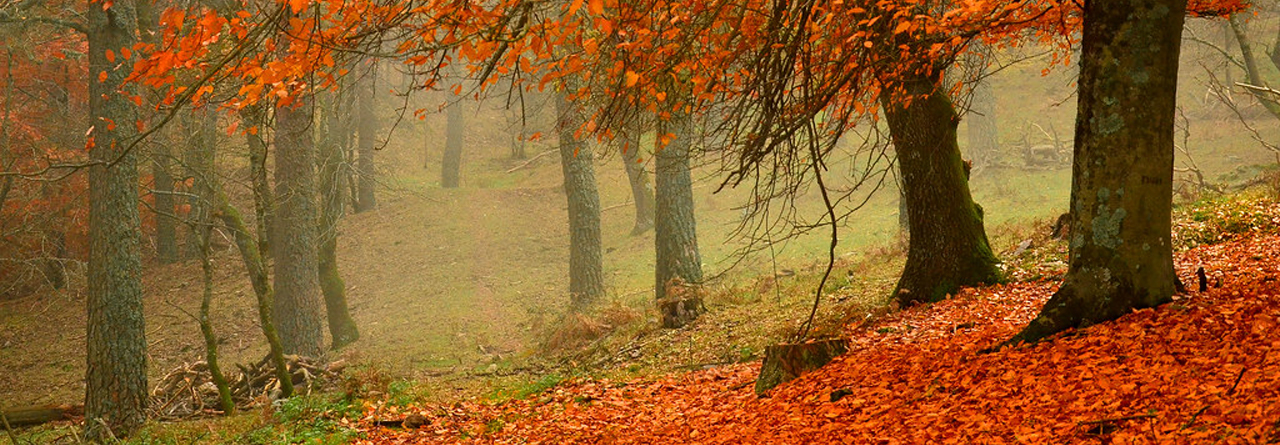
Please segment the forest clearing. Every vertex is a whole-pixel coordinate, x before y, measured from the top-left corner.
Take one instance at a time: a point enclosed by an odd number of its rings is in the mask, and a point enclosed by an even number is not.
[[[22,0],[0,6],[0,444],[839,443],[1280,443],[1280,262],[1280,3],[1232,0],[984,1],[585,0],[395,1],[362,0],[200,1]]]

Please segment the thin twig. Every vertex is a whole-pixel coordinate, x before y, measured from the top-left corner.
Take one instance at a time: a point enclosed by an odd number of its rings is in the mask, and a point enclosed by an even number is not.
[[[524,162],[512,168],[505,171],[505,173],[513,173],[517,171],[526,167],[540,158],[544,156],[553,152],[557,152],[559,151],[558,147],[553,149],[550,149],[538,154]]]
[[[1147,418],[1153,418],[1157,416],[1153,413],[1147,413],[1135,415],[1125,416],[1078,422],[1078,425],[1092,425],[1112,423],[1130,420],[1133,420]]]

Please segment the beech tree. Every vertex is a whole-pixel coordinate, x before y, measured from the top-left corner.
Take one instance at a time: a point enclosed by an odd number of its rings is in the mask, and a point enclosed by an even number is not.
[[[1089,1],[1084,6],[1076,132],[1072,178],[1070,254],[1069,268],[1061,286],[1041,312],[1013,341],[1036,341],[1060,331],[1113,319],[1138,308],[1151,307],[1171,300],[1178,281],[1173,269],[1171,231],[1172,180],[1178,63],[1186,0],[1120,0],[1111,2]]]

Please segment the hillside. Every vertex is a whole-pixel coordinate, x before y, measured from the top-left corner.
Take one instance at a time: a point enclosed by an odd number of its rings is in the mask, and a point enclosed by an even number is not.
[[[942,303],[909,309],[873,322],[848,325],[853,350],[824,367],[757,398],[751,387],[759,364],[739,364],[645,381],[575,380],[529,398],[501,404],[416,405],[399,409],[398,413],[417,413],[429,419],[429,426],[411,431],[375,427],[368,422],[389,415],[382,402],[366,403],[361,428],[367,435],[360,444],[500,443],[743,443],[744,437],[763,443],[1270,443],[1280,441],[1280,343],[1274,331],[1280,321],[1280,273],[1271,259],[1280,254],[1280,236],[1264,234],[1180,253],[1177,270],[1184,281],[1194,283],[1194,269],[1204,267],[1217,283],[1206,292],[1191,292],[1160,308],[1139,310],[1116,321],[1073,331],[1035,346],[1011,346],[985,353],[1028,323],[1057,285],[1051,281],[1026,282],[970,290]]]

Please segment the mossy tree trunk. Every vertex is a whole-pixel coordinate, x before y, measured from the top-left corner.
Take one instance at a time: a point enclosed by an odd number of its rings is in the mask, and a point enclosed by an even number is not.
[[[274,202],[273,195],[267,173],[267,166],[268,148],[264,137],[266,118],[266,110],[260,105],[254,104],[241,110],[240,115],[245,125],[250,165],[251,187],[253,193],[257,246],[260,255],[265,257],[270,255],[269,229],[271,224]]]
[[[277,326],[285,353],[316,357],[322,353],[321,302],[318,278],[317,217],[314,130],[309,97],[299,97],[293,105],[277,107],[276,111],[275,184],[275,212],[271,238],[274,257],[274,287],[276,292],[274,304]]]
[[[1071,198],[1070,266],[1062,284],[1040,313],[1013,341],[1036,341],[1063,330],[1114,319],[1136,308],[1151,307],[1169,301],[1178,282],[1173,268],[1171,238],[1172,177],[1174,154],[1174,128],[1179,51],[1186,0],[1123,0],[1111,2],[1089,2],[1085,4]]]
[[[284,354],[284,347],[275,326],[273,310],[274,306],[274,294],[267,271],[267,266],[261,254],[257,240],[248,230],[240,213],[229,201],[225,194],[218,190],[217,195],[218,210],[214,213],[232,233],[233,238],[242,258],[257,300],[260,325],[270,349],[270,356],[275,365],[277,378],[281,383],[281,397],[290,397],[294,391]]]
[[[664,328],[679,328],[693,321],[703,310],[701,293],[698,288],[703,280],[700,255],[697,242],[690,162],[692,143],[692,118],[687,113],[677,113],[658,134],[671,133],[676,136],[668,145],[656,149],[655,201],[656,205],[655,220],[655,293]]]
[[[133,87],[124,83],[130,68],[109,61],[105,53],[133,47],[136,40],[137,22],[133,2],[120,2],[109,8],[91,7],[87,9],[87,38],[89,50],[89,72],[106,73],[106,77],[89,76],[90,122],[94,124],[89,157],[98,164],[89,168],[89,259],[87,303],[87,363],[85,399],[85,439],[95,442],[130,435],[145,422],[148,396],[145,329],[141,278],[139,197],[136,152],[128,149],[133,140],[137,112],[124,93],[132,94]]]
[[[944,90],[939,87],[939,72],[929,78],[910,79],[904,82],[905,92],[915,97],[908,107],[886,94],[882,100],[901,171],[909,228],[908,259],[894,293],[895,299],[903,305],[940,300],[962,286],[1000,282],[1003,278],[984,230],[982,210],[971,198],[964,164],[957,142],[956,130],[959,120],[953,104]]]
[[[218,122],[217,111],[211,106],[205,106],[192,111],[187,122],[187,130],[190,136],[185,158],[187,175],[192,179],[192,188],[188,197],[189,210],[188,219],[197,222],[207,220],[211,205],[211,188],[209,182],[214,179],[215,150],[218,139],[217,122]],[[202,254],[199,231],[204,229],[198,225],[187,225],[190,229],[185,257],[189,259],[200,259]]]
[[[201,220],[192,225],[197,231],[201,253],[200,259],[202,268],[203,288],[200,311],[197,319],[205,343],[206,361],[211,375],[211,379],[219,395],[219,404],[224,413],[229,415],[235,413],[235,404],[233,400],[228,382],[221,370],[218,361],[218,338],[213,328],[210,318],[211,303],[213,298],[213,264],[210,257],[211,252],[210,245],[212,230],[212,219],[207,216]]]
[[[592,153],[585,142],[575,137],[575,133],[583,122],[579,107],[566,99],[564,91],[556,94],[557,129],[564,181],[564,189],[567,195],[570,242],[569,274],[571,308],[582,309],[595,302],[604,295],[603,268],[600,221],[600,206],[594,170]]]
[[[345,212],[345,175],[342,171],[344,162],[342,146],[348,126],[344,117],[348,114],[338,106],[342,101],[335,95],[330,95],[331,101],[325,111],[325,133],[320,144],[319,163],[321,211],[319,217],[319,239],[318,276],[325,303],[329,329],[332,339],[331,349],[339,349],[357,340],[359,333],[348,307],[344,283],[338,270],[336,255],[338,224]],[[344,94],[353,94],[348,90]],[[363,90],[356,94],[365,94]]]
[[[626,131],[620,150],[635,204],[635,221],[631,232],[633,236],[642,234],[653,228],[655,223],[655,210],[656,206],[653,186],[652,186],[641,155],[639,131]]]

